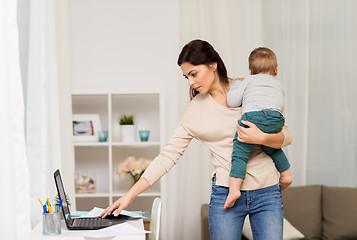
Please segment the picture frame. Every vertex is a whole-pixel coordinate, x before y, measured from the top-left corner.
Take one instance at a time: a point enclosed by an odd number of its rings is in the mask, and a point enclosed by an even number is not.
[[[76,173],[75,182],[75,189],[76,193],[95,193],[96,191],[96,173],[94,172],[78,172]]]
[[[101,131],[102,129],[99,114],[73,114],[72,118],[72,122],[73,136],[74,141],[81,141],[81,142],[85,141],[94,142],[98,141],[98,136],[97,131]]]

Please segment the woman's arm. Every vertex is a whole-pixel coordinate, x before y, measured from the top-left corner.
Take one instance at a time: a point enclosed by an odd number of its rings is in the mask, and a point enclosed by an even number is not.
[[[154,159],[137,183],[122,197],[116,201],[110,206],[106,208],[100,216],[100,217],[105,218],[109,214],[115,211],[115,216],[118,216],[120,212],[128,206],[139,194],[143,192],[159,179],[173,167],[181,156],[189,144],[193,137],[189,130],[185,128],[180,124],[176,129],[175,133],[161,153]]]
[[[114,215],[117,217],[121,211],[127,207],[139,194],[143,192],[148,188],[150,187],[150,185],[148,181],[144,178],[140,178],[137,182],[124,196],[120,198],[116,201],[110,206],[105,209],[100,215],[100,217],[104,218],[109,214],[117,210]]]
[[[291,134],[287,126],[285,124],[281,132],[274,134],[270,134],[262,132],[255,124],[247,121],[243,121],[241,122],[249,127],[250,128],[246,128],[238,125],[238,140],[242,142],[254,144],[259,144],[274,148],[281,148],[291,144]]]

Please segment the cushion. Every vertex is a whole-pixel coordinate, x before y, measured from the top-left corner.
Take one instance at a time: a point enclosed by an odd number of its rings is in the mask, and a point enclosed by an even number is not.
[[[293,226],[292,226],[290,222],[284,218],[283,227],[283,239],[286,240],[294,240],[303,239],[304,237],[304,235],[300,232]],[[247,239],[252,240],[253,238],[253,237],[250,224],[249,217],[246,217],[243,228],[243,234]]]
[[[333,239],[357,239],[357,226],[356,228],[357,220],[357,188],[339,187],[334,187],[322,186],[322,194],[323,202],[322,200],[324,223],[323,221],[322,238],[326,240]]]
[[[290,187],[282,192],[284,210],[284,217],[297,229],[304,235],[306,239],[321,239],[322,223],[321,185],[311,185],[307,186]]]

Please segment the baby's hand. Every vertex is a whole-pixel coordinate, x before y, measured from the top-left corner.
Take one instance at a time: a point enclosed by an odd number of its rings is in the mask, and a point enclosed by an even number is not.
[[[234,80],[236,80],[243,81],[244,79],[244,77],[240,78],[239,77]]]

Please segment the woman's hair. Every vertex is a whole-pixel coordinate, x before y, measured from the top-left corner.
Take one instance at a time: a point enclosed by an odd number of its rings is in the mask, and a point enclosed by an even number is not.
[[[278,65],[276,56],[273,51],[267,48],[263,47],[259,47],[259,48],[254,49],[251,53],[249,57],[249,69],[251,70],[251,74],[269,73],[271,75],[276,75],[276,68]]]
[[[178,58],[177,62],[180,67],[185,61],[193,65],[199,65],[203,64],[207,66],[213,63],[217,63],[217,70],[220,82],[224,85],[228,85],[229,81],[227,75],[227,71],[225,66],[222,60],[219,55],[210,44],[206,41],[201,40],[197,39],[198,40],[193,40],[185,45],[182,50]],[[190,99],[192,100],[199,92],[194,89],[190,86]]]

